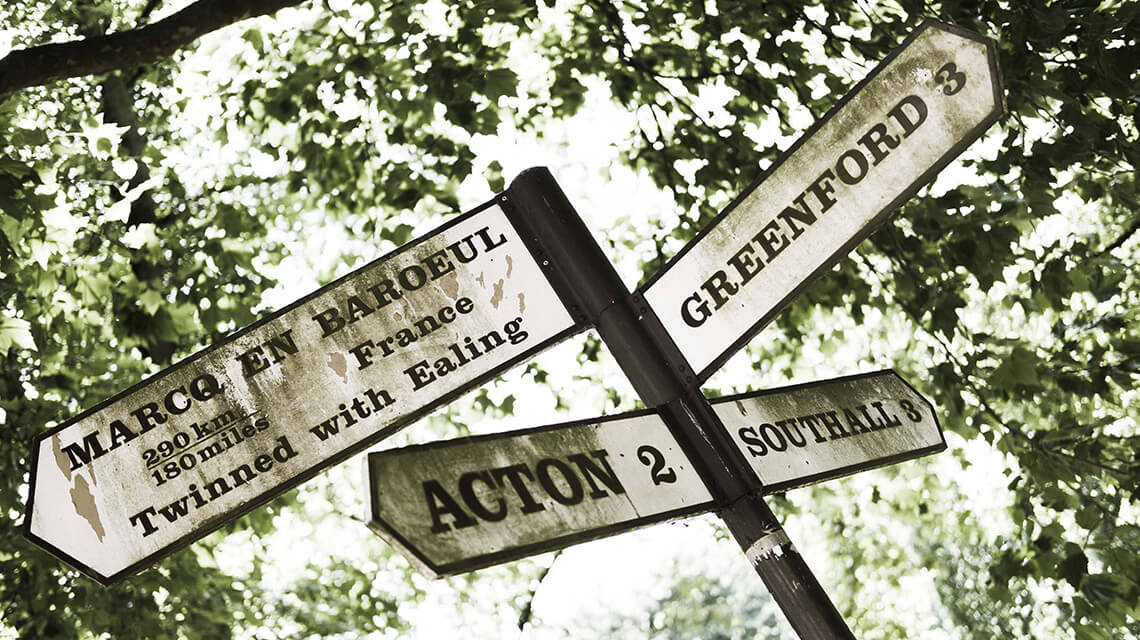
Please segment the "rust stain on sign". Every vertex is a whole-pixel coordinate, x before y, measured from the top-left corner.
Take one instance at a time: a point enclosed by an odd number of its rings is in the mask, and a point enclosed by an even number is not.
[[[525,304],[525,294],[521,292],[518,295],[518,306],[520,314],[525,312],[526,305]]]
[[[77,514],[84,518],[90,525],[101,543],[106,534],[100,519],[94,497],[85,479],[80,474],[75,477],[75,484],[70,491],[70,495]]]
[[[506,255],[505,258],[507,265],[506,277],[508,278],[511,276],[513,268],[513,260],[510,255]]]
[[[342,380],[346,384],[348,383],[347,370],[347,362],[345,356],[339,352],[330,352],[327,364]]]

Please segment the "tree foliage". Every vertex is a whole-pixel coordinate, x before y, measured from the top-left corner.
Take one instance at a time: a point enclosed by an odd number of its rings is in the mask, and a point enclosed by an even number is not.
[[[980,32],[998,41],[1008,116],[957,163],[953,178],[926,189],[790,307],[749,350],[753,381],[714,379],[713,385],[766,384],[894,366],[938,406],[958,465],[1004,500],[997,517],[976,511],[965,479],[932,475],[910,467],[881,472],[882,488],[842,482],[776,502],[792,523],[816,517],[829,556],[860,570],[833,577],[837,600],[860,637],[901,637],[860,593],[874,579],[898,586],[900,577],[923,567],[940,597],[939,627],[959,637],[1136,637],[1140,630],[1140,468],[1135,387],[1140,373],[1138,204],[1140,5],[1112,0],[888,2],[707,2],[596,0],[401,3],[327,0],[228,26],[165,57],[108,59],[98,73],[57,81],[50,73],[0,102],[0,424],[1,627],[21,637],[227,637],[290,628],[317,636],[401,628],[399,604],[350,563],[298,579],[296,601],[266,589],[261,555],[237,578],[212,557],[228,536],[267,536],[276,517],[308,511],[296,491],[119,586],[104,590],[30,545],[19,534],[33,435],[255,319],[287,238],[307,238],[314,219],[385,248],[404,243],[415,225],[460,208],[460,185],[484,181],[486,194],[503,187],[502,158],[477,157],[472,145],[513,128],[539,135],[601,94],[635,118],[626,136],[612,141],[622,162],[671,196],[675,212],[639,212],[636,229],[596,228],[614,254],[636,252],[648,276],[924,18],[935,17]],[[89,56],[115,55],[94,45],[117,33],[123,42],[185,6],[158,0],[5,3],[0,25],[16,50],[69,40]],[[684,576],[657,608],[656,622],[695,606],[710,620],[734,620],[716,608],[740,606],[709,578]],[[480,394],[474,406],[510,414],[510,401]],[[408,569],[383,557],[377,567],[406,579]],[[598,360],[597,341],[585,340],[580,362]],[[864,522],[891,523],[889,537],[865,528]],[[996,461],[975,475],[977,450]],[[11,53],[0,65],[37,58]]]

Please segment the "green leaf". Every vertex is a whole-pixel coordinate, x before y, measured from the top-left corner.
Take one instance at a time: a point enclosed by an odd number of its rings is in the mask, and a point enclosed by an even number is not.
[[[265,50],[263,37],[261,31],[255,28],[251,28],[246,30],[242,36],[242,39],[251,44],[255,51],[260,54],[264,54],[264,50]]]
[[[485,174],[488,184],[493,192],[500,193],[505,190],[505,179],[503,175],[503,167],[497,159],[488,164],[487,171]]]
[[[162,296],[157,290],[149,289],[139,296],[139,301],[144,311],[149,315],[153,315],[157,310],[165,301]]]
[[[1083,551],[1070,542],[1067,546],[1067,556],[1057,567],[1059,577],[1067,581],[1075,589],[1079,589],[1084,578],[1088,573],[1088,560]]]
[[[484,77],[484,87],[483,92],[493,103],[499,98],[505,96],[514,96],[517,90],[518,78],[516,73],[508,69],[493,69],[487,72]]]
[[[1078,511],[1075,517],[1078,525],[1083,528],[1090,530],[1095,528],[1101,522],[1101,513],[1098,507],[1094,505],[1087,505]]]
[[[29,322],[20,318],[5,317],[0,319],[0,353],[8,353],[13,347],[17,348],[35,350],[36,346],[30,330],[31,326]]]

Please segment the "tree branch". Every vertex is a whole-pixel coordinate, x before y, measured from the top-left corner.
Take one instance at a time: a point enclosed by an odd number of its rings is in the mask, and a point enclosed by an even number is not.
[[[528,598],[521,610],[517,623],[517,627],[521,632],[530,623],[533,615],[533,607],[534,599],[539,588],[549,573],[554,563],[560,556],[563,550],[559,549],[554,554],[549,565],[542,570],[537,578],[534,586],[531,590]]]
[[[20,90],[64,79],[104,73],[118,69],[131,68],[160,61],[204,35],[247,18],[274,13],[283,8],[300,4],[306,0],[199,0],[184,9],[155,23],[136,29],[104,35],[98,35],[63,43],[54,43],[13,51],[0,60],[0,101]]]
[[[1124,244],[1134,235],[1140,232],[1140,219],[1137,219],[1128,229],[1103,249],[1096,254],[1095,257],[1101,257],[1120,247]]]

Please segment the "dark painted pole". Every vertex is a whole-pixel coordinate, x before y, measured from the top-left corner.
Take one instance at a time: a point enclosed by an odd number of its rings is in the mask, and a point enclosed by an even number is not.
[[[695,376],[653,312],[639,294],[630,293],[547,169],[534,167],[515,179],[500,202],[568,306],[592,322],[646,406],[657,410],[688,455],[716,501],[719,514],[802,640],[852,639],[852,633],[760,495],[760,483],[699,388]]]

